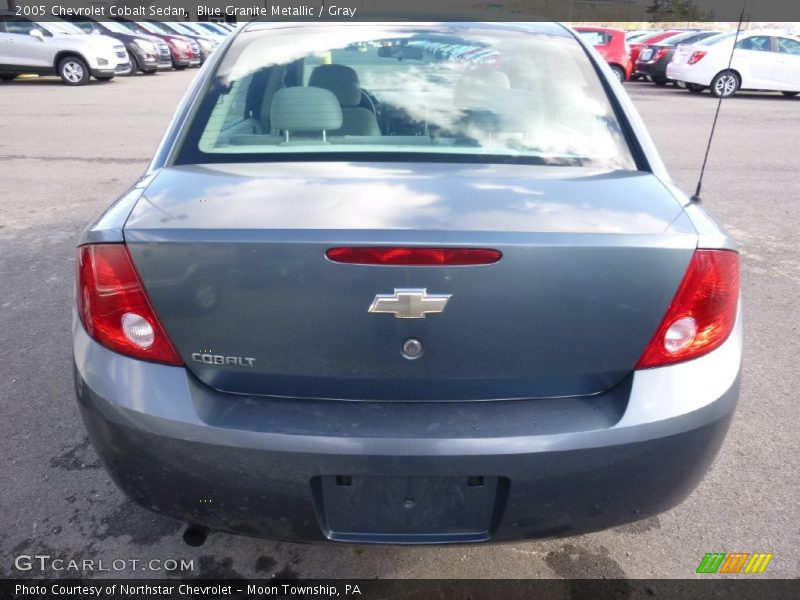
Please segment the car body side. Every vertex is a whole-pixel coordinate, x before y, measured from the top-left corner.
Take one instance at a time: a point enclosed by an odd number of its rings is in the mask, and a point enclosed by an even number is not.
[[[140,23],[120,18],[116,20],[137,33],[152,36],[168,44],[172,60],[172,66],[177,69],[182,69],[193,66],[199,66],[201,62],[199,48],[196,43],[188,37],[159,31],[151,31],[146,28]]]
[[[738,48],[734,50],[730,69],[737,77],[740,89],[794,92],[800,91],[800,52],[793,54],[781,52],[776,39],[785,38],[800,47],[800,39],[783,31],[775,30],[752,30],[741,34],[737,37],[739,45],[751,38],[769,37],[769,46],[763,50],[757,50]],[[671,79],[701,86],[710,86],[717,75],[727,70],[733,43],[733,38],[711,45],[694,45],[685,47],[676,51],[673,59],[667,67],[666,75]],[[704,56],[693,64],[687,63],[694,52],[706,52]]]
[[[689,45],[716,34],[712,31],[699,31],[697,32],[689,32],[682,36],[677,36],[672,39],[668,38],[663,42],[646,46],[640,53],[634,68],[637,73],[647,76],[658,85],[664,85],[669,81],[666,74],[666,70],[678,46],[684,44]]]
[[[124,31],[118,31],[110,29],[105,25],[85,17],[74,17],[69,20],[90,34],[94,30],[101,34],[117,40],[124,44],[133,62],[133,69],[148,73],[160,70],[172,69],[171,60],[160,51],[165,43],[161,40],[153,36]],[[153,52],[142,47],[140,40],[155,46]]]
[[[626,40],[625,31],[617,29],[583,26],[579,26],[574,28],[577,32],[593,32],[604,36],[608,39],[602,44],[594,45],[597,50],[605,60],[610,67],[620,69],[624,74],[624,81],[629,80],[633,71],[633,63],[630,56],[630,49]]]
[[[45,75],[55,74],[60,61],[66,56],[76,56],[85,61],[93,76],[100,78],[112,77],[127,66],[128,59],[118,55],[115,51],[116,40],[102,36],[74,35],[65,35],[49,31],[41,40],[31,35],[6,32],[5,26],[0,22],[0,72],[9,74],[30,73]],[[15,18],[14,12],[8,11],[0,11],[0,21],[7,18]],[[40,29],[48,30],[46,25],[39,25]],[[28,22],[36,22],[30,18]]]

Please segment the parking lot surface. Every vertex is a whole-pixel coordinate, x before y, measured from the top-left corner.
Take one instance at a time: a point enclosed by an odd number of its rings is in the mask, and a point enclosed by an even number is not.
[[[704,185],[704,205],[740,244],[743,257],[743,292],[746,327],[741,400],[728,437],[710,473],[686,502],[668,513],[627,526],[579,537],[512,544],[447,547],[399,547],[328,544],[300,545],[212,533],[203,547],[193,549],[181,542],[181,524],[154,514],[126,500],[102,470],[85,434],[72,393],[70,328],[75,243],[81,229],[142,174],[183,92],[197,70],[119,79],[70,89],[51,77],[0,84],[0,450],[0,576],[102,576],[155,577],[170,575],[149,560],[194,560],[189,577],[455,577],[692,577],[705,552],[774,552],[765,576],[796,577],[800,563],[800,472],[798,468],[800,319],[800,161],[797,150],[800,100],[771,94],[743,93],[724,101]],[[716,103],[710,96],[642,83],[626,84],[673,176],[684,190],[694,189]],[[122,570],[105,572],[17,570],[15,557],[39,554],[67,560],[128,561]]]

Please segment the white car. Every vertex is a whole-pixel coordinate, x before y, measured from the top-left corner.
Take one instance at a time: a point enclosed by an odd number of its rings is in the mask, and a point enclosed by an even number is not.
[[[736,34],[732,32],[713,36],[693,45],[679,46],[667,68],[667,78],[684,83],[691,92],[700,93],[707,87],[715,97],[729,97],[741,89],[779,91],[788,96],[800,95],[800,38],[783,31],[767,30],[740,31],[729,70],[728,66]]]
[[[99,80],[109,80],[119,73],[130,71],[129,57],[123,44],[107,36],[86,34],[74,25],[63,21],[38,22],[16,15],[10,11],[0,11],[0,81],[11,81],[24,72],[45,75],[58,74],[68,85],[82,85],[88,83],[91,76]]]

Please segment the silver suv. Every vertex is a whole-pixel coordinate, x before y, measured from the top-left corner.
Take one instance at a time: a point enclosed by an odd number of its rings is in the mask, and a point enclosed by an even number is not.
[[[62,21],[37,22],[8,11],[0,11],[0,81],[11,81],[23,72],[44,75],[58,74],[68,85],[85,85],[92,76],[99,80],[110,80],[117,74],[125,73],[130,70],[129,58],[124,45],[111,38],[101,35],[88,35],[72,24]]]

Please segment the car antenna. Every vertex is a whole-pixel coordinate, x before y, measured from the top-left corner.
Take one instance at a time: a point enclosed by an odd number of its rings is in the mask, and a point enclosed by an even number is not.
[[[695,192],[690,200],[695,203],[699,203],[702,201],[700,196],[704,174],[706,167],[713,138],[723,98],[724,96],[720,95],[712,124],[702,165]],[[742,25],[748,0],[744,0],[733,43],[729,59],[728,66],[726,70],[730,71],[734,54],[738,40]]]

